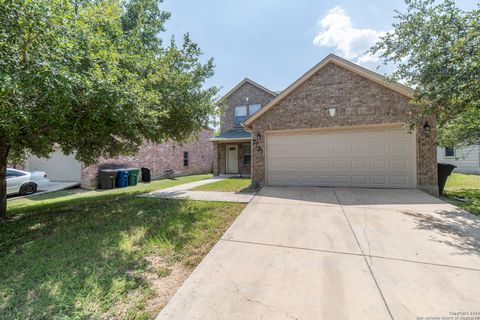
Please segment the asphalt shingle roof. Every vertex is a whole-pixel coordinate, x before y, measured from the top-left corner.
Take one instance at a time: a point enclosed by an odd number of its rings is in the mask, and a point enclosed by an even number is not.
[[[247,131],[242,128],[238,128],[236,129],[232,129],[225,132],[224,133],[217,136],[213,137],[213,139],[240,139],[251,138],[251,133]]]

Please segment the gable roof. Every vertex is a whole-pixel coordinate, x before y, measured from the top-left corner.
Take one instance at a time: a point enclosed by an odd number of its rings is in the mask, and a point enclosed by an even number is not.
[[[248,83],[267,93],[271,94],[272,96],[276,97],[278,94],[257,83],[247,78],[245,78],[233,88],[224,95],[221,99],[225,99],[230,95],[233,93],[243,85],[246,83]]]
[[[406,86],[396,82],[389,82],[386,77],[337,56],[333,54],[330,54],[316,65],[299,78],[263,107],[244,122],[243,126],[249,128],[254,121],[259,117],[281,101],[293,91],[314,75],[321,69],[329,63],[333,63],[350,71],[366,78],[388,88],[401,94],[409,98],[413,98],[413,90]]]

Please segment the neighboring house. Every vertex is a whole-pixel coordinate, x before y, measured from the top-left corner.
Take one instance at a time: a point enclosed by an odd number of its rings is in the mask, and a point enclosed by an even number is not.
[[[161,144],[147,143],[141,146],[137,155],[133,156],[124,156],[111,159],[100,159],[97,164],[93,165],[87,167],[77,160],[71,155],[65,155],[59,150],[52,153],[50,158],[40,158],[32,156],[28,159],[25,165],[26,170],[33,171],[45,171],[49,179],[53,181],[74,181],[81,182],[82,187],[90,188],[98,186],[98,170],[104,168],[112,168],[145,167],[150,168],[153,176],[158,176],[163,174],[168,170],[173,170],[179,175],[203,173],[207,173],[212,171],[213,154],[213,148],[209,140],[212,136],[212,129],[206,129],[201,132],[197,138],[182,145],[171,141],[167,141]]]
[[[334,55],[329,55],[278,95],[246,79],[226,95],[227,108],[222,121],[221,134],[211,140],[214,144],[214,174],[233,173],[250,174],[253,182],[269,186],[324,186],[390,188],[419,188],[433,194],[438,194],[435,123],[433,119],[419,123],[412,134],[403,126],[409,114],[415,107],[409,104],[413,90],[398,83],[390,83],[382,76]],[[254,112],[245,112],[244,106],[255,105]],[[243,120],[243,129],[237,124]],[[262,107],[256,112],[258,103]],[[239,165],[234,165],[236,157]]]
[[[455,171],[465,173],[475,173],[480,174],[480,145],[476,144],[465,147],[454,148],[440,147],[437,148],[437,161],[440,163],[448,163],[456,166]]]

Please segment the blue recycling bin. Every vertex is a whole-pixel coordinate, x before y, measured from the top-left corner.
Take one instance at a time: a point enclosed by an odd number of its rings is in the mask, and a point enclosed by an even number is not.
[[[116,186],[118,188],[128,187],[128,180],[129,172],[128,170],[120,169],[118,171],[117,169]]]

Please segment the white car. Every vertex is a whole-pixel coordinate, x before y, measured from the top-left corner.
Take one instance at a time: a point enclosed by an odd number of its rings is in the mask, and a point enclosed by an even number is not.
[[[38,190],[43,188],[47,186],[50,182],[47,177],[45,172],[29,172],[11,168],[7,168],[6,173],[7,191],[7,195],[14,194],[29,195],[33,194]]]

